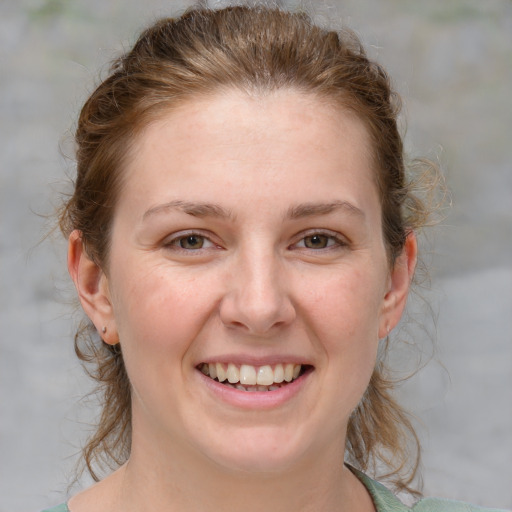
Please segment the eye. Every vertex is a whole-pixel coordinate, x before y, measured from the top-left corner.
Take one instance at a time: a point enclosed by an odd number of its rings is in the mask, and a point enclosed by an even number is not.
[[[197,251],[197,250],[210,248],[214,246],[213,242],[203,235],[196,233],[187,234],[175,237],[167,241],[164,245],[168,248],[189,251]]]
[[[305,236],[298,241],[294,246],[295,248],[304,249],[308,249],[319,250],[340,247],[347,245],[339,236],[323,233],[312,233],[306,236]]]
[[[319,234],[316,234],[305,237],[303,240],[304,246],[308,248],[317,249],[321,249],[325,248],[329,246],[329,242],[333,243],[333,240],[329,237],[325,235]]]
[[[201,249],[205,244],[206,240],[204,236],[196,235],[192,234],[185,237],[180,238],[176,241],[181,248],[190,250]]]

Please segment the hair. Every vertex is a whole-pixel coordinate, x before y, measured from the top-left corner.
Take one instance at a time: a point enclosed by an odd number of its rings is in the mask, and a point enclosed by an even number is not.
[[[376,180],[382,208],[383,232],[390,267],[403,249],[408,234],[421,228],[428,218],[428,208],[414,192],[406,174],[403,145],[398,126],[400,101],[382,67],[368,58],[360,41],[352,32],[327,30],[315,25],[307,14],[284,11],[278,8],[237,6],[216,10],[198,7],[187,11],[180,17],[161,19],[142,33],[133,48],[113,62],[109,75],[94,91],[81,110],[76,131],[77,173],[73,194],[60,211],[60,227],[65,236],[78,229],[87,254],[108,275],[112,217],[123,182],[122,169],[132,143],[146,126],[184,101],[233,88],[253,94],[292,89],[324,99],[355,114],[364,122],[370,136]],[[382,357],[378,360],[365,395],[351,416],[347,431],[346,460],[363,471],[375,471],[384,464],[388,478],[398,490],[410,489],[419,464],[419,443],[408,415],[392,397],[395,384],[385,364],[386,341]],[[97,382],[101,393],[102,409],[97,428],[82,451],[85,463],[94,480],[99,479],[95,468],[115,467],[128,460],[131,440],[131,391],[120,345],[112,346],[100,340],[91,322],[85,322],[74,339],[77,356],[88,364],[89,373]]]

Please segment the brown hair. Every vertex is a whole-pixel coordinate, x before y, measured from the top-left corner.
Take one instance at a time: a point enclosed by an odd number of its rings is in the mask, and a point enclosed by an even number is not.
[[[402,142],[397,126],[400,103],[383,68],[368,59],[358,38],[349,31],[328,31],[314,25],[308,15],[261,7],[232,7],[219,10],[196,8],[175,19],[162,19],[142,33],[132,50],[114,62],[110,75],[97,88],[82,108],[76,133],[77,151],[77,175],[74,193],[61,212],[60,226],[66,236],[74,229],[79,230],[88,255],[108,274],[109,245],[112,216],[122,183],[122,167],[132,141],[145,126],[182,101],[223,88],[236,88],[251,93],[290,88],[312,94],[352,111],[363,120],[371,136],[377,181],[382,205],[383,229],[390,265],[402,250],[408,233],[420,227],[426,221],[426,212],[422,203],[411,191],[406,179]],[[419,444],[408,417],[392,397],[393,383],[381,357],[376,367],[365,395],[350,419],[346,443],[347,460],[362,470],[375,470],[382,461],[398,489],[409,488],[418,466]],[[92,476],[97,480],[94,465],[122,464],[129,457],[131,430],[130,386],[120,349],[103,343],[89,323],[76,336],[75,345],[78,356],[93,366],[89,373],[98,381],[102,394],[102,412],[97,430],[84,449],[85,462]]]

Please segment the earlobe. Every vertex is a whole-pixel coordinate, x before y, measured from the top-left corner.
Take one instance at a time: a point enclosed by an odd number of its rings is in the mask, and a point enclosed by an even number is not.
[[[389,287],[384,298],[379,326],[379,338],[383,338],[387,336],[392,329],[398,324],[404,310],[410,286],[413,278],[417,260],[417,241],[414,232],[410,232],[407,236],[402,252],[396,260],[390,274],[389,283]]]
[[[74,230],[69,237],[68,248],[68,270],[74,283],[83,309],[93,323],[105,342],[112,345],[118,343],[118,339],[108,285],[107,277],[101,268],[87,254],[84,247],[80,231]]]

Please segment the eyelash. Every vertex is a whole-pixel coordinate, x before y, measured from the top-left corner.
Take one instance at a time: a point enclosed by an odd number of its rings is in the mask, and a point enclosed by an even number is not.
[[[182,233],[174,236],[170,239],[166,240],[163,244],[165,248],[189,253],[196,252],[202,249],[209,249],[216,246],[219,247],[213,242],[212,242],[208,236],[194,231]],[[208,242],[209,246],[205,247],[202,246],[196,249],[187,248],[180,246],[180,243],[190,238],[194,238],[202,240],[203,244]]]
[[[348,246],[348,242],[338,235],[331,232],[319,231],[311,231],[302,234],[298,241],[290,245],[289,248],[305,251],[310,250],[316,252],[334,250]],[[194,231],[181,233],[164,242],[163,246],[168,249],[189,253],[198,252],[202,250],[207,250],[213,248],[219,248],[220,246],[214,243],[207,235]],[[305,246],[307,240],[315,237],[325,238],[327,246],[316,248]],[[180,245],[189,238],[195,238],[203,242],[201,246],[195,249],[183,247]],[[206,243],[207,247],[202,246]],[[304,245],[299,246],[300,242]]]
[[[347,241],[343,238],[337,234],[331,232],[319,231],[311,231],[305,234],[301,234],[301,238],[291,246],[295,246],[299,250],[311,250],[315,252],[333,250],[345,247],[348,245]],[[321,237],[326,239],[327,244],[325,247],[315,248],[305,246],[306,240],[314,238],[315,237]],[[299,243],[303,243],[303,247],[297,247]]]

